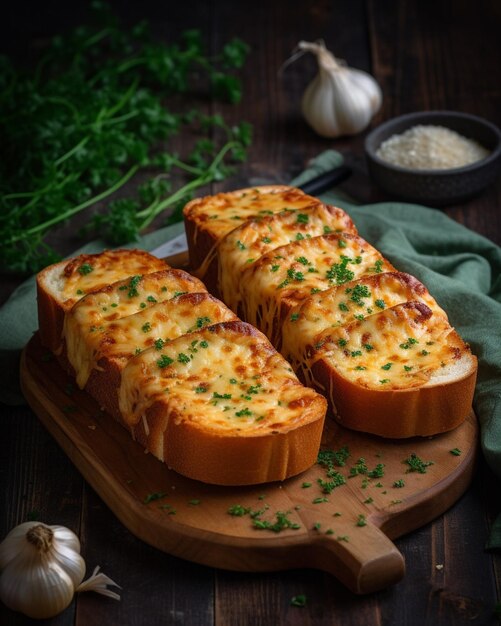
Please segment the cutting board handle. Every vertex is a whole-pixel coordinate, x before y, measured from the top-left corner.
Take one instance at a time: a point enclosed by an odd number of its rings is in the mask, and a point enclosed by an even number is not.
[[[321,530],[312,530],[312,545],[310,546],[309,559],[311,566],[319,568],[336,576],[354,593],[365,594],[383,589],[401,580],[405,573],[405,560],[391,540],[376,526],[371,522],[369,517],[359,523],[367,522],[363,527],[356,524],[360,520],[355,514],[354,519],[347,519],[344,515],[334,519],[330,518],[321,523],[320,529],[327,528],[327,522],[333,527],[334,533],[328,534]]]

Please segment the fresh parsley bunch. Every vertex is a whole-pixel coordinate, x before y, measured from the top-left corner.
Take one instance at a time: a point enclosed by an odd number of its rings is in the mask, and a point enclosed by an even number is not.
[[[95,230],[113,245],[132,241],[164,211],[169,208],[170,221],[180,220],[182,206],[198,188],[227,177],[235,164],[244,160],[251,141],[251,127],[245,123],[230,127],[220,115],[207,115],[198,110],[183,111],[194,77],[199,90],[202,76],[214,97],[236,104],[241,98],[241,84],[235,73],[245,62],[249,46],[237,39],[228,42],[216,57],[209,57],[205,51],[200,31],[193,30],[183,33],[179,43],[165,43],[154,40],[146,22],[128,30],[122,29],[106,5],[96,1],[93,5],[99,27],[79,27],[67,37],[56,36],[32,74],[19,73],[6,58],[0,57],[0,121],[3,158],[0,164],[0,268],[20,272],[35,271],[59,258],[56,251],[47,244],[46,237],[52,229],[88,207],[100,204],[101,210],[93,214],[85,230]],[[184,136],[198,137],[183,156],[169,149],[169,142],[182,131]],[[133,197],[116,197],[119,190],[133,178],[140,181]],[[173,99],[177,104],[176,110],[170,103]]]

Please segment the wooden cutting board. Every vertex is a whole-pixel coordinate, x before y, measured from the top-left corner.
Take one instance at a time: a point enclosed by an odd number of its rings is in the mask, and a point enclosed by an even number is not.
[[[325,466],[317,464],[302,475],[284,482],[251,487],[216,487],[182,477],[143,451],[124,428],[99,409],[93,399],[81,391],[44,349],[36,334],[22,353],[21,384],[27,401],[85,478],[129,530],[140,539],[170,554],[210,566],[243,571],[267,571],[301,567],[319,568],[334,575],[355,593],[369,593],[401,580],[405,571],[404,559],[391,540],[425,524],[442,513],[456,501],[466,489],[472,476],[478,436],[477,422],[473,414],[454,431],[431,438],[393,441],[345,430],[328,415],[322,448],[338,451],[347,446],[349,455],[344,466],[334,468],[345,477],[345,483],[325,494],[318,480],[327,481]],[[255,528],[255,522],[274,525],[282,514],[295,526],[280,531]],[[413,454],[430,465],[423,467],[424,473],[410,472],[406,462]],[[369,475],[379,464],[385,465],[379,477]]]

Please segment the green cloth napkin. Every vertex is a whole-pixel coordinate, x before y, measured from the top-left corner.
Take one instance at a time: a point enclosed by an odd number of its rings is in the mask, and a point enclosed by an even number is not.
[[[391,202],[358,206],[334,190],[321,196],[322,201],[340,206],[350,214],[363,238],[373,245],[400,270],[408,272],[421,280],[444,309],[448,312],[451,323],[471,346],[479,361],[479,373],[474,405],[480,424],[482,449],[489,466],[501,479],[501,249],[487,239],[465,228],[437,210],[407,203]],[[18,384],[19,351],[37,328],[34,279],[29,279],[14,292],[9,300],[0,310],[0,363],[4,374],[0,381],[0,400],[9,404],[23,403]],[[327,151],[318,156],[301,175],[291,183],[297,185],[340,164],[342,157],[337,152]],[[182,225],[178,224],[157,231],[144,237],[135,245],[150,250],[181,232]],[[94,252],[103,249],[105,243],[96,241],[75,252]]]

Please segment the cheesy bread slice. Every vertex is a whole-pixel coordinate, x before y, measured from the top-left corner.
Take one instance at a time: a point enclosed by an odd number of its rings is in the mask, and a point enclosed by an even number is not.
[[[383,258],[381,254],[360,237],[349,233],[333,233],[326,235],[305,239],[279,247],[269,252],[247,268],[243,270],[241,279],[242,305],[245,320],[262,330],[276,346],[280,345],[281,326],[292,308],[311,295],[336,285],[340,285],[367,274],[375,274],[394,270],[393,266]]]
[[[411,301],[397,305],[375,314],[326,331],[318,337],[318,343],[310,348],[309,366],[313,383],[318,388],[323,389],[339,422],[352,429],[394,438],[431,435],[450,430],[464,421],[471,409],[471,402],[476,378],[477,362],[467,346],[451,326],[444,315],[434,312],[423,302]]]
[[[361,321],[370,316],[375,315],[396,305],[411,301],[417,301],[425,303],[435,315],[440,315],[447,319],[446,313],[439,306],[423,284],[411,275],[399,272],[385,272],[366,276],[312,295],[291,310],[283,322],[282,333],[282,353],[291,363],[296,372],[310,385],[310,361],[313,347],[321,344],[323,336],[335,328],[341,327],[356,321]]]
[[[197,331],[208,325],[237,319],[233,312],[221,302],[206,292],[193,292],[177,296],[169,300],[157,303],[134,314],[104,324],[99,328],[80,325],[76,345],[78,349],[76,356],[69,350],[68,359],[75,370],[77,383],[94,397],[105,410],[117,419],[121,420],[118,404],[118,392],[121,374],[128,361],[134,356],[149,349],[159,352],[171,341],[183,335]]]
[[[183,210],[185,226],[188,243],[191,267],[196,270],[213,254],[213,250],[218,241],[246,220],[273,214],[286,209],[299,209],[321,202],[296,188],[282,185],[272,185],[238,190],[195,199],[188,203]]]
[[[217,256],[218,286],[220,296],[231,309],[238,313],[242,297],[240,290],[242,271],[271,250],[289,243],[334,232],[349,232],[356,234],[355,226],[347,214],[341,209],[320,203],[300,209],[285,209],[275,214],[249,220],[226,235],[217,246]]]
[[[91,372],[96,366],[100,357],[99,346],[105,333],[111,324],[139,313],[144,313],[157,304],[183,294],[191,292],[206,292],[205,287],[202,282],[182,270],[170,269],[143,275],[135,275],[108,285],[81,298],[65,316],[63,330],[67,357],[76,374],[76,382],[83,389]],[[107,339],[108,344],[113,340]],[[143,324],[149,321],[145,319]]]
[[[210,326],[167,343],[161,350],[149,349],[132,358],[123,370],[120,391],[120,409],[124,423],[128,426],[136,439],[158,458],[183,475],[206,482],[224,485],[245,485],[285,479],[308,468],[315,462],[319,447],[326,407],[326,400],[313,390],[305,387],[298,380],[290,366],[261,333],[242,321],[231,321]]]
[[[129,276],[146,274],[169,268],[165,262],[142,250],[117,249],[105,251],[99,254],[85,254],[47,267],[37,275],[37,292],[39,331],[42,343],[54,352],[61,350],[61,335],[63,328],[64,315],[79,300],[86,294]]]

